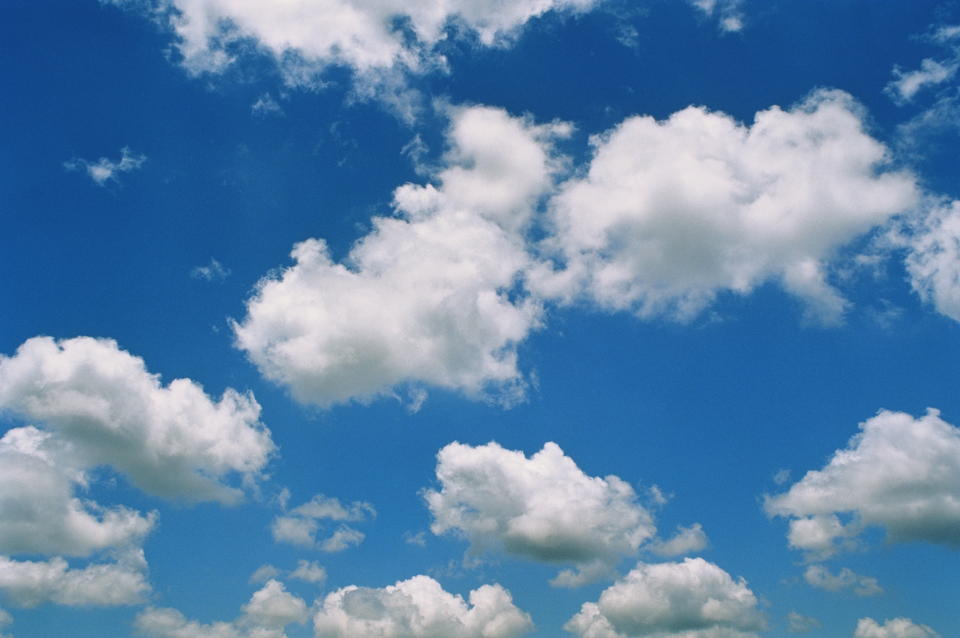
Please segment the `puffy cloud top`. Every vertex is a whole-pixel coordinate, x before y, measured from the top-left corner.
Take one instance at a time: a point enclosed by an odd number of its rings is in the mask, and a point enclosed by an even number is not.
[[[0,590],[21,607],[32,607],[47,602],[70,606],[107,606],[140,604],[150,589],[145,577],[146,563],[140,550],[133,550],[116,563],[91,564],[81,569],[70,569],[66,561],[59,557],[46,561],[14,561],[0,555]]]
[[[960,430],[941,419],[938,411],[930,409],[924,417],[916,419],[905,413],[883,411],[860,425],[861,432],[852,438],[847,448],[837,451],[823,469],[809,472],[785,493],[766,498],[765,509],[772,515],[791,517],[790,542],[796,547],[824,556],[837,551],[837,541],[857,535],[864,525],[878,525],[885,528],[890,539],[896,541],[925,541],[960,547]],[[845,524],[838,515],[852,515],[853,520]]]
[[[575,564],[581,572],[563,571],[553,582],[557,585],[576,585],[606,573],[624,556],[635,553],[640,544],[656,533],[651,514],[639,504],[633,487],[616,476],[589,477],[554,443],[546,443],[542,450],[528,459],[522,452],[507,450],[495,443],[476,447],[452,442],[439,452],[436,473],[441,489],[425,491],[425,497],[434,519],[430,529],[436,534],[455,531],[465,536],[474,552],[496,549],[532,560]]]
[[[756,597],[743,580],[735,581],[727,572],[701,558],[685,559],[682,563],[640,564],[623,578],[602,592],[597,603],[585,603],[578,614],[567,623],[566,630],[584,638],[626,638],[647,636],[659,638],[749,638],[757,636],[752,632],[765,628],[765,621],[758,609]]]
[[[468,604],[462,597],[448,593],[432,578],[421,575],[381,589],[362,588],[355,586],[349,586],[328,594],[313,618],[316,638],[450,638],[516,638],[530,631],[533,626],[529,616],[514,605],[508,591],[498,585],[484,585],[470,592]]]
[[[925,625],[916,624],[912,620],[905,618],[897,618],[889,620],[881,625],[871,618],[864,618],[859,620],[853,638],[940,638],[940,635],[931,628]]]

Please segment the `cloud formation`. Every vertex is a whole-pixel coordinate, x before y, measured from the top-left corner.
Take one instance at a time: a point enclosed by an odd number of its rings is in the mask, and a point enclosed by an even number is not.
[[[960,322],[960,200],[934,206],[929,213],[913,221],[912,225],[894,238],[895,244],[906,249],[905,261],[911,284],[922,300],[933,304],[940,313]]]
[[[899,66],[894,67],[893,74],[895,78],[886,86],[886,92],[896,101],[903,103],[912,101],[918,93],[925,89],[946,83],[955,76],[960,65],[960,25],[944,25],[935,29],[928,39],[948,50],[948,55],[940,60],[926,58],[922,60],[918,69],[907,71]]]
[[[420,575],[384,588],[377,589],[348,586],[328,594],[313,617],[316,638],[446,638],[452,636],[459,638],[517,638],[529,632],[533,627],[530,617],[514,605],[510,593],[499,585],[484,585],[470,592],[468,603],[461,596],[447,593],[438,582],[427,576]]]
[[[742,579],[735,581],[726,571],[698,557],[678,563],[639,564],[624,577],[602,592],[597,603],[585,603],[579,612],[563,628],[583,638],[637,638],[647,636],[654,638],[756,638],[756,631],[764,629],[767,623],[758,608],[757,598]]]
[[[128,147],[122,147],[120,159],[116,161],[103,157],[94,162],[79,158],[74,158],[64,163],[64,168],[70,171],[83,171],[99,186],[105,186],[108,181],[119,181],[118,174],[139,169],[147,160],[146,156],[132,152]]]
[[[871,618],[862,618],[858,622],[853,638],[940,638],[940,635],[928,626],[918,624],[907,618],[897,618],[888,620],[881,625]]]
[[[847,568],[841,568],[838,573],[833,573],[827,568],[821,565],[809,565],[804,573],[804,580],[811,586],[830,591],[837,592],[848,589],[858,596],[864,597],[877,595],[883,593],[883,589],[875,578],[863,576]]]
[[[587,476],[555,443],[549,442],[529,459],[520,451],[507,450],[495,443],[475,447],[453,442],[438,452],[436,475],[441,489],[425,491],[424,496],[434,519],[430,527],[435,535],[453,531],[467,539],[474,554],[493,550],[537,561],[553,563],[573,563],[577,571],[563,570],[551,583],[558,586],[576,586],[608,574],[622,557],[634,554],[642,543],[656,532],[651,514],[637,501],[637,495],[628,483],[613,475],[604,478]]]
[[[361,543],[365,537],[363,533],[343,523],[348,522],[359,522],[375,516],[376,512],[371,504],[364,502],[355,502],[345,507],[338,499],[317,494],[309,501],[275,518],[271,525],[271,532],[275,541],[328,552],[338,552]],[[338,527],[329,537],[318,540],[317,534],[323,528],[322,521],[326,520],[340,522]]]
[[[686,555],[699,552],[708,546],[708,538],[700,523],[696,523],[688,527],[678,526],[677,531],[674,536],[666,540],[659,540],[651,543],[649,550],[660,556],[670,557]]]
[[[744,295],[766,281],[777,281],[805,302],[811,315],[826,322],[839,320],[848,304],[829,282],[828,262],[845,245],[914,205],[918,194],[911,174],[886,170],[888,150],[864,131],[860,107],[844,92],[819,90],[788,111],[775,106],[757,113],[752,126],[744,126],[726,115],[691,106],[660,122],[648,116],[630,117],[612,130],[593,138],[594,156],[585,176],[566,182],[550,205],[549,231],[542,249],[563,267],[541,269],[530,276],[530,287],[547,297],[567,301],[583,297],[609,310],[630,310],[642,317],[665,315],[684,320],[698,315],[718,294],[728,291]]]
[[[374,217],[372,231],[356,243],[344,263],[334,263],[323,240],[309,238],[293,248],[294,265],[261,281],[247,305],[247,317],[234,325],[237,343],[267,378],[288,388],[297,400],[323,406],[393,394],[400,389],[433,386],[510,403],[523,395],[524,381],[517,364],[517,345],[538,325],[541,307],[518,289],[519,273],[530,263],[521,232],[529,222],[536,201],[550,188],[555,167],[550,154],[550,139],[569,130],[561,125],[539,126],[491,107],[452,109],[445,166],[435,175],[437,185],[403,185],[394,192],[395,217]]]
[[[941,419],[937,410],[930,409],[925,416],[916,419],[905,413],[882,411],[876,416],[860,424],[861,432],[852,438],[846,448],[837,451],[823,469],[809,472],[785,493],[766,497],[765,508],[768,514],[790,518],[790,545],[822,559],[842,549],[845,539],[854,539],[866,526],[882,526],[890,541],[924,541],[960,548],[960,430]]]
[[[49,602],[61,605],[85,607],[97,606],[102,607],[139,604],[152,589],[146,579],[146,562],[140,549],[123,553],[120,560],[113,563],[91,564],[83,568],[71,569],[65,560],[58,557],[45,561],[15,561],[0,555],[0,590],[14,603],[22,607],[32,607]]]

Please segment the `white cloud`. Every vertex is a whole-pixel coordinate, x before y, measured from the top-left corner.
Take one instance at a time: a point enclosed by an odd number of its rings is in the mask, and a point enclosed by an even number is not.
[[[538,199],[551,187],[555,166],[550,156],[550,138],[570,130],[562,125],[537,126],[495,108],[477,107],[452,110],[445,167],[436,174],[437,185],[403,185],[394,192],[397,217],[374,217],[372,232],[357,242],[343,264],[333,262],[323,240],[309,239],[294,246],[292,256],[296,263],[278,275],[263,279],[247,305],[247,318],[234,326],[238,343],[266,377],[289,388],[296,400],[324,406],[392,394],[398,389],[429,385],[509,402],[523,395],[523,377],[517,365],[517,345],[539,324],[540,306],[517,290],[519,274],[529,262],[522,235]]]
[[[588,476],[552,441],[528,459],[522,452],[507,450],[495,443],[475,447],[453,442],[439,451],[436,473],[441,490],[427,490],[424,496],[434,519],[430,529],[437,535],[452,531],[461,534],[469,541],[473,553],[496,550],[538,561],[575,564],[579,572],[564,570],[551,582],[559,586],[575,586],[609,573],[621,558],[635,553],[639,545],[656,533],[652,517],[639,503],[632,486],[614,475],[604,478]]]
[[[803,615],[794,611],[790,611],[787,616],[788,624],[788,631],[792,633],[805,633],[820,628],[822,625],[818,619]]]
[[[919,69],[906,71],[899,66],[895,66],[893,72],[895,78],[886,86],[886,92],[897,101],[903,103],[912,101],[921,90],[942,84],[950,80],[955,76],[960,65],[960,26],[954,25],[947,25],[936,28],[928,39],[947,48],[949,52],[945,59],[937,60],[930,58],[926,58],[921,61]]]
[[[685,559],[682,563],[640,564],[623,578],[602,592],[597,603],[585,603],[579,612],[565,625],[565,629],[584,638],[625,638],[647,636],[654,638],[756,638],[754,631],[765,629],[765,618],[757,608],[757,598],[742,579],[735,581],[727,572],[701,558]]]
[[[203,624],[187,619],[177,610],[169,608],[149,608],[138,614],[135,623],[138,633],[149,638],[285,638],[284,627],[292,623],[304,623],[308,616],[307,604],[301,599],[287,592],[282,584],[270,579],[263,588],[253,594],[249,602],[243,607],[241,615],[234,621]]]
[[[844,92],[820,90],[789,111],[774,107],[758,113],[751,127],[741,125],[728,116],[691,106],[659,122],[650,117],[630,117],[611,131],[593,138],[595,153],[586,176],[568,181],[550,206],[550,236],[542,247],[564,267],[558,271],[542,267],[528,277],[532,288],[543,295],[567,301],[584,296],[609,310],[631,310],[643,317],[666,315],[685,320],[697,315],[722,291],[746,294],[765,281],[776,281],[805,301],[812,315],[826,322],[840,319],[847,303],[828,282],[829,262],[843,246],[915,204],[918,192],[911,174],[884,171],[888,149],[865,133],[859,106]]]
[[[268,431],[259,421],[260,407],[251,394],[241,394],[228,387],[219,402],[213,402],[193,380],[177,378],[164,387],[157,376],[147,371],[143,360],[120,349],[113,340],[82,337],[57,342],[47,337],[35,337],[22,344],[13,357],[0,356],[0,407],[47,428],[69,456],[72,467],[83,468],[108,465],[129,477],[134,484],[150,493],[169,498],[234,502],[242,496],[242,491],[223,482],[233,474],[250,481],[258,476],[275,450]]]
[[[906,248],[906,264],[912,287],[924,301],[932,303],[939,312],[960,322],[960,200],[937,205],[924,217],[916,219],[910,228],[906,228],[893,240],[900,246]]]
[[[712,17],[717,17],[721,31],[726,32],[737,32],[742,30],[744,26],[744,18],[741,8],[742,0],[688,0],[692,5],[701,11],[707,16]]]
[[[296,569],[289,574],[291,578],[315,584],[321,584],[326,580],[327,576],[326,570],[315,561],[299,560]]]
[[[280,105],[269,92],[267,92],[258,97],[258,98],[251,107],[251,112],[255,115],[262,117],[281,116],[285,114],[283,109]]]
[[[95,163],[84,159],[74,158],[64,163],[64,167],[70,171],[84,171],[98,186],[103,186],[109,181],[118,181],[118,174],[139,169],[146,161],[146,156],[132,152],[128,147],[121,148],[121,157],[117,162],[104,157],[99,158]]]
[[[838,450],[824,469],[809,472],[785,493],[766,497],[765,508],[768,514],[791,518],[790,544],[822,558],[839,550],[837,542],[855,537],[868,525],[882,526],[891,541],[926,541],[960,548],[960,430],[941,419],[938,411],[930,409],[925,416],[915,419],[908,414],[885,411],[860,424],[861,432],[852,438],[845,449]]]
[[[218,260],[211,258],[207,265],[194,267],[190,272],[190,276],[195,279],[198,279],[210,282],[217,282],[225,280],[231,274],[231,270],[223,266]]]
[[[264,564],[257,568],[251,575],[248,582],[255,584],[262,584],[268,581],[276,578],[280,575],[280,571],[274,566],[270,564]]]
[[[323,527],[320,522],[325,520],[359,522],[375,516],[376,512],[371,504],[364,502],[355,502],[345,507],[338,499],[317,494],[309,501],[275,518],[271,526],[271,532],[275,541],[310,548],[315,548],[327,552],[338,552],[361,543],[364,538],[363,533],[349,526],[341,524],[328,538],[317,540],[317,534]]]
[[[650,545],[650,550],[660,556],[680,556],[695,553],[704,549],[708,544],[708,539],[700,523],[696,523],[689,527],[678,526],[676,534],[672,538],[665,540],[658,540]]]
[[[863,576],[847,568],[843,568],[835,574],[822,565],[809,565],[804,573],[804,580],[811,586],[835,592],[848,589],[858,596],[866,597],[880,594],[884,591],[875,578]]]
[[[514,605],[510,593],[498,585],[484,585],[470,592],[468,604],[461,596],[448,593],[432,578],[420,575],[384,588],[378,589],[349,586],[330,593],[314,615],[315,638],[447,638],[453,636],[460,638],[517,638],[534,628],[529,616]]]
[[[58,557],[45,561],[15,561],[0,555],[0,588],[12,602],[24,607],[33,607],[46,602],[70,606],[109,606],[140,604],[151,589],[145,578],[146,563],[140,550],[126,552],[118,562],[89,565],[81,569],[71,569],[65,560]]]
[[[863,618],[859,620],[853,638],[940,638],[940,635],[931,628],[925,625],[916,624],[912,620],[905,618],[897,618],[886,621],[882,626],[870,618]]]

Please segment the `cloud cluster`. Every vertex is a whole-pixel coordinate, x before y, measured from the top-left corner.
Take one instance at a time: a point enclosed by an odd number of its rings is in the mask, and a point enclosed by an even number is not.
[[[603,478],[587,476],[555,443],[546,443],[542,450],[528,458],[520,451],[507,450],[495,443],[475,447],[452,442],[438,452],[436,474],[441,489],[425,491],[424,496],[434,519],[430,529],[437,535],[452,531],[466,537],[473,553],[495,550],[537,561],[574,564],[578,571],[564,570],[551,582],[558,586],[575,586],[608,574],[622,557],[634,554],[642,542],[654,536],[655,528],[651,514],[639,503],[632,486],[614,475]]]
[[[809,565],[804,573],[804,580],[811,586],[830,591],[836,592],[848,589],[858,596],[873,596],[883,593],[883,589],[875,578],[863,576],[847,568],[842,568],[838,573],[833,573],[823,565]]]
[[[259,590],[253,594],[250,600],[242,609],[241,615],[233,621],[204,624],[187,619],[177,610],[169,608],[149,608],[138,614],[135,623],[138,633],[149,638],[284,638],[286,634],[283,628],[292,623],[304,623],[308,616],[308,608],[303,600],[287,591],[281,583],[271,579]]]
[[[262,280],[247,305],[247,318],[234,325],[237,342],[266,377],[289,388],[296,399],[325,406],[392,393],[398,388],[428,385],[459,391],[471,396],[491,395],[508,402],[523,394],[523,379],[517,364],[516,346],[539,324],[540,306],[517,289],[518,275],[530,263],[520,231],[529,223],[534,204],[551,185],[555,167],[550,154],[550,139],[568,130],[561,126],[537,126],[492,107],[452,109],[446,165],[436,176],[437,185],[403,185],[394,192],[397,216],[373,218],[373,230],[356,244],[343,264],[332,261],[324,241],[312,238],[295,245],[292,256],[296,263],[279,274]]]
[[[362,532],[345,524],[347,522],[358,522],[377,515],[373,506],[365,502],[355,502],[345,507],[338,499],[317,494],[309,501],[275,518],[271,526],[272,535],[275,541],[328,552],[338,552],[362,542],[365,536]],[[318,540],[317,535],[325,520],[340,522],[338,528],[327,538]]]
[[[514,605],[510,593],[499,585],[484,585],[470,592],[468,602],[461,597],[447,592],[432,578],[420,575],[384,588],[377,589],[348,586],[328,594],[313,617],[316,638],[446,638],[452,636],[459,638],[518,638],[534,628],[529,616]]]
[[[647,636],[658,638],[756,638],[755,631],[765,629],[766,622],[758,607],[757,598],[742,580],[735,580],[720,567],[696,557],[679,563],[640,564],[612,586],[604,590],[597,603],[585,603],[579,612],[565,626],[566,630],[583,638],[629,638]]]
[[[99,186],[103,186],[110,181],[118,181],[118,174],[139,169],[146,161],[146,156],[132,152],[128,147],[122,147],[121,156],[117,162],[104,157],[99,158],[95,163],[84,159],[74,158],[64,163],[64,168],[70,171],[83,171]]]
[[[595,153],[585,176],[566,182],[550,207],[550,232],[543,245],[564,267],[556,272],[548,268],[531,277],[533,287],[543,295],[566,300],[583,296],[611,310],[631,310],[643,317],[665,314],[685,320],[698,314],[723,290],[744,294],[767,281],[779,281],[789,291],[806,301],[811,314],[824,321],[839,320],[847,303],[828,282],[828,261],[846,244],[913,205],[917,195],[913,177],[905,172],[883,171],[889,156],[885,147],[865,133],[860,108],[844,92],[820,90],[790,110],[774,107],[757,113],[752,126],[741,125],[728,116],[691,106],[660,122],[650,117],[630,117],[612,130],[593,139]]]
[[[889,620],[881,625],[871,618],[864,618],[859,620],[853,638],[940,638],[940,635],[928,626],[918,624],[907,618],[897,618]]]
[[[674,536],[666,540],[655,541],[649,546],[650,551],[660,556],[681,556],[699,552],[708,546],[708,538],[700,523],[696,523],[688,527],[679,526]]]
[[[792,546],[822,558],[836,553],[846,540],[854,539],[866,526],[882,526],[891,541],[924,541],[960,547],[960,430],[941,419],[938,411],[930,409],[925,416],[915,419],[908,414],[885,411],[860,424],[861,432],[852,438],[847,447],[837,451],[823,469],[809,472],[785,493],[765,498],[767,514],[791,518],[789,539]]]
[[[123,554],[117,562],[92,564],[82,568],[71,569],[65,560],[58,557],[45,561],[15,561],[0,555],[0,590],[14,603],[23,607],[32,607],[48,602],[69,606],[112,606],[137,604],[142,602],[151,589],[146,579],[146,563],[141,550],[130,550]]]

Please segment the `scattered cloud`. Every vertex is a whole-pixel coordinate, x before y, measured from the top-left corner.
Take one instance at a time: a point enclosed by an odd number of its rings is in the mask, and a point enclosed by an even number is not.
[[[251,575],[248,582],[255,584],[263,584],[270,580],[275,579],[280,575],[280,570],[274,566],[269,564],[264,564],[255,570]]]
[[[105,186],[108,181],[119,181],[118,174],[139,169],[147,160],[145,155],[134,153],[127,147],[122,147],[120,160],[114,161],[102,156],[95,163],[84,159],[74,158],[64,162],[64,168],[69,171],[83,171],[99,186]]]
[[[378,589],[349,586],[330,593],[318,607],[313,619],[316,638],[436,638],[450,636],[461,638],[517,638],[529,632],[533,627],[530,617],[513,604],[510,593],[499,585],[484,585],[470,592],[469,603],[460,596],[446,592],[438,582],[427,576],[420,575],[384,588]]]
[[[700,523],[696,523],[689,527],[678,526],[675,536],[667,540],[659,540],[652,543],[649,548],[656,555],[668,557],[688,555],[702,551],[708,544],[708,539]]]
[[[893,70],[894,79],[886,86],[886,91],[896,102],[905,103],[912,101],[921,90],[940,85],[952,79],[960,66],[960,25],[940,25],[926,39],[932,43],[940,45],[947,50],[947,55],[942,59],[924,58],[917,69],[906,71],[898,65]]]
[[[743,579],[735,580],[719,567],[700,558],[687,559],[680,563],[639,564],[624,577],[602,592],[597,603],[585,603],[579,612],[563,628],[583,638],[629,638],[645,636],[660,638],[757,638],[756,632],[766,627],[764,616],[758,609],[758,600]]]
[[[897,618],[886,621],[882,626],[871,618],[862,618],[858,622],[853,638],[940,638],[940,635],[931,628],[925,625],[916,624],[912,620],[905,618]]]
[[[275,518],[271,526],[271,531],[275,541],[328,552],[338,552],[361,543],[365,537],[363,533],[342,523],[328,538],[318,539],[317,535],[324,527],[321,521],[359,522],[375,516],[377,511],[367,502],[355,502],[346,507],[338,499],[318,494],[309,501]]]
[[[740,32],[744,27],[744,17],[741,8],[742,0],[688,0],[692,5],[709,17],[716,17],[718,20],[719,27],[722,32]]]
[[[845,245],[917,203],[917,188],[911,174],[886,170],[888,150],[864,131],[862,111],[849,95],[839,91],[818,90],[790,110],[774,107],[758,113],[751,127],[700,107],[689,107],[660,122],[650,117],[630,117],[608,133],[593,137],[595,152],[587,173],[564,184],[550,205],[549,232],[541,248],[563,267],[542,267],[528,276],[530,287],[545,297],[567,302],[583,297],[609,310],[630,310],[642,317],[664,315],[685,321],[698,315],[722,291],[746,294],[765,281],[776,281],[806,302],[810,316],[824,322],[839,321],[848,304],[829,282],[828,262]]]
[[[475,447],[452,442],[439,452],[436,473],[441,489],[424,491],[424,496],[434,519],[431,529],[436,535],[454,531],[466,538],[473,553],[495,550],[537,561],[575,564],[576,570],[563,570],[551,583],[557,586],[577,586],[609,574],[622,557],[634,554],[641,543],[653,536],[655,528],[651,514],[639,503],[632,487],[616,476],[592,477],[587,475],[554,443],[546,443],[541,451],[528,458],[522,452],[507,450],[495,443]]]
[[[822,627],[821,623],[818,619],[808,616],[803,615],[794,611],[792,611],[787,614],[788,628],[789,633],[806,633]]]
[[[819,557],[832,555],[844,547],[844,541],[856,538],[866,526],[883,526],[890,541],[924,541],[960,548],[960,430],[941,419],[937,410],[930,409],[925,416],[915,419],[908,414],[885,411],[860,424],[860,433],[853,437],[846,448],[837,451],[823,469],[809,472],[785,493],[765,498],[767,514],[791,518],[789,544]]]
[[[922,300],[932,304],[942,314],[960,322],[960,200],[948,203],[939,203],[926,215],[917,218],[894,237],[894,243],[906,249],[905,261],[911,284]]]
[[[779,469],[773,476],[773,480],[776,485],[782,485],[789,481],[791,476],[791,471],[788,469]]]
[[[298,562],[297,568],[290,573],[290,578],[314,584],[320,585],[324,583],[327,577],[326,570],[315,561],[309,561],[300,559]]]
[[[858,596],[864,597],[878,595],[884,591],[875,578],[863,576],[854,572],[848,568],[843,568],[835,574],[822,565],[809,565],[804,573],[804,579],[810,586],[834,592],[845,590],[850,590]]]
[[[63,558],[56,557],[46,561],[16,561],[0,555],[0,589],[13,603],[22,607],[32,607],[49,602],[61,605],[87,607],[92,606],[107,607],[142,603],[151,589],[145,577],[147,564],[140,549],[123,553],[121,560],[113,563],[92,564],[82,568],[71,569]]]
[[[192,278],[210,282],[219,282],[224,280],[231,274],[231,270],[223,266],[218,260],[211,258],[207,265],[194,267],[189,274]]]
[[[261,117],[277,117],[285,115],[284,110],[268,91],[260,95],[251,107],[251,112],[255,115]]]

